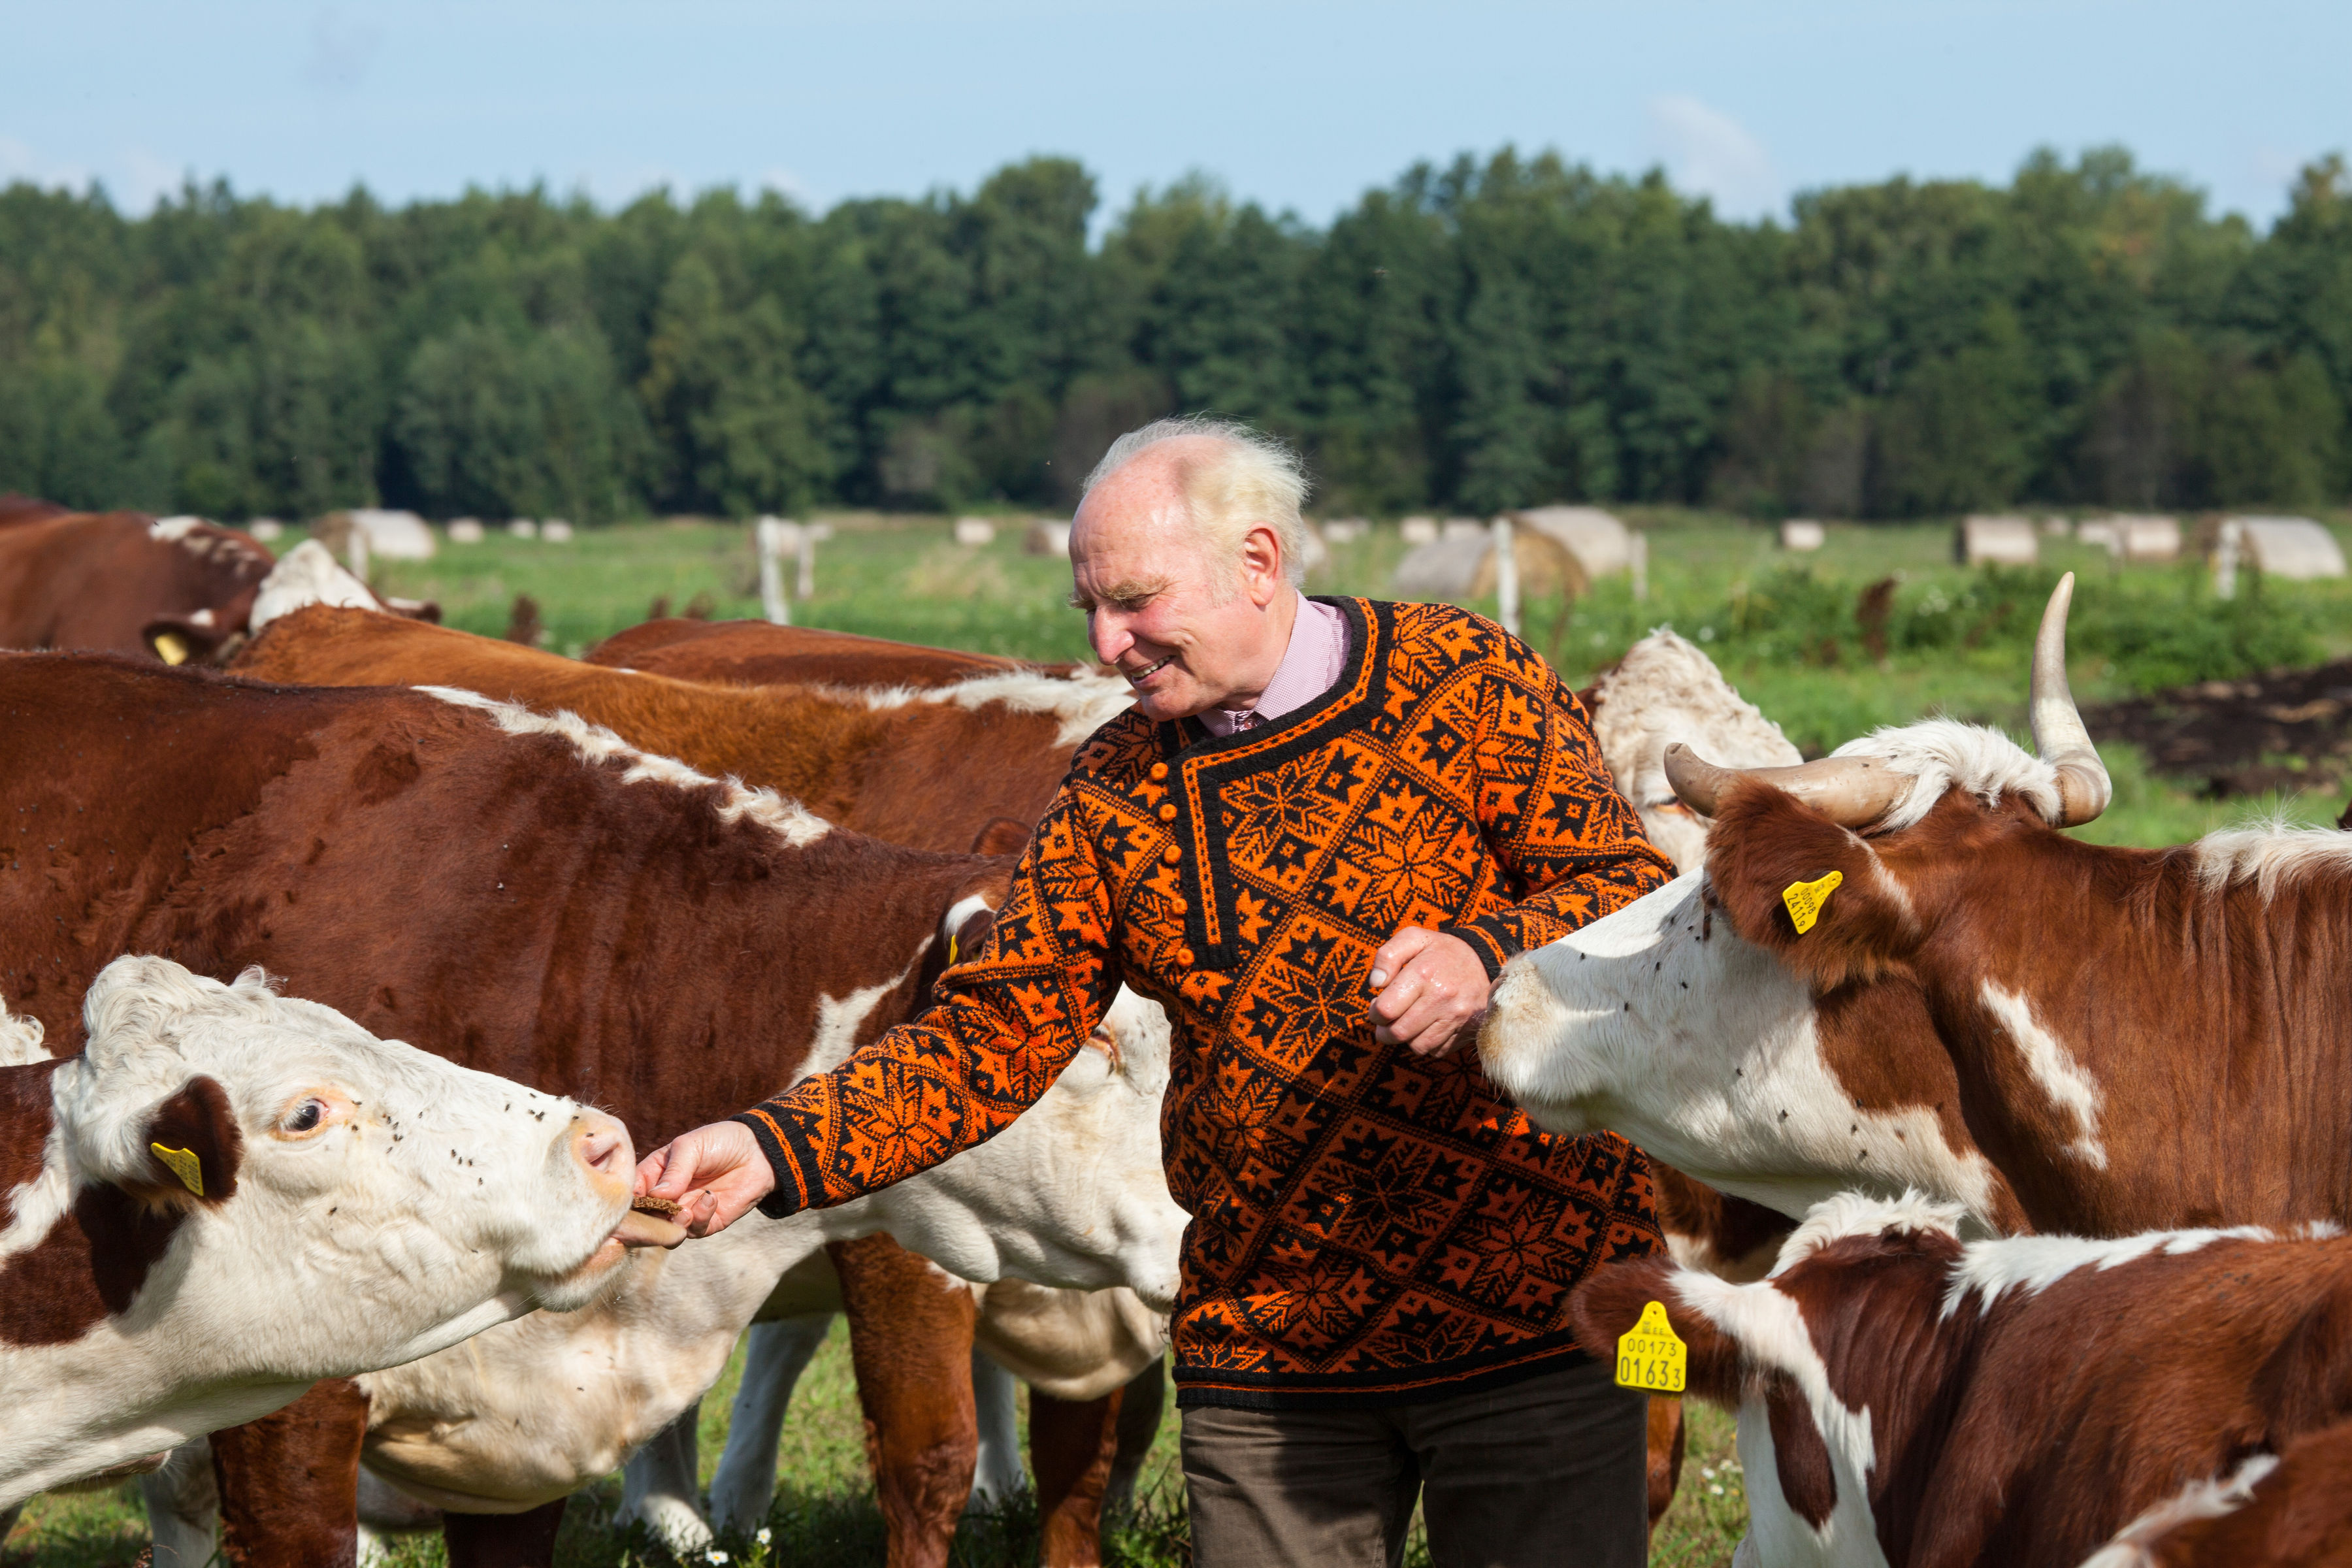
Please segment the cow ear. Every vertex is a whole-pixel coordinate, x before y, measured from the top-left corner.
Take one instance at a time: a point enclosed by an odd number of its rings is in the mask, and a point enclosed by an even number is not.
[[[1649,1301],[1664,1304],[1671,1325],[1688,1351],[1688,1394],[1735,1408],[1741,1399],[1740,1358],[1737,1344],[1719,1331],[1710,1320],[1687,1307],[1679,1286],[1685,1280],[1697,1280],[1711,1288],[1724,1288],[1722,1280],[1682,1267],[1664,1254],[1600,1268],[1573,1293],[1569,1314],[1581,1349],[1606,1365],[1613,1360],[1617,1340],[1635,1327]]]
[[[1823,989],[1854,979],[1870,979],[1908,960],[1917,945],[1920,931],[1901,889],[1871,845],[1774,786],[1749,780],[1733,785],[1720,804],[1706,844],[1708,894],[1743,939],[1776,952],[1789,965]],[[1791,889],[1811,889],[1811,921],[1801,931],[1790,905]],[[1809,901],[1805,891],[1793,895],[1801,905]]]
[[[936,1000],[932,993],[936,981],[950,967],[972,956],[992,931],[995,910],[974,898],[961,899],[943,915],[940,937],[925,953],[919,974],[919,1006],[928,1007]]]
[[[1007,816],[999,816],[991,820],[975,837],[971,851],[973,855],[995,857],[1019,854],[1026,848],[1034,829],[1016,819]]]
[[[190,664],[216,665],[224,661],[234,639],[240,640],[242,619],[236,629],[210,623],[217,617],[208,616],[201,622],[190,615],[173,614],[156,616],[142,628],[142,640],[154,656],[168,665]]]
[[[160,1106],[148,1123],[145,1137],[150,1175],[159,1189],[181,1188],[212,1205],[235,1195],[243,1140],[226,1089],[215,1079],[200,1075],[191,1079]]]
[[[437,601],[418,600],[379,595],[382,604],[388,612],[402,617],[436,625],[441,624],[443,616],[442,609]]]

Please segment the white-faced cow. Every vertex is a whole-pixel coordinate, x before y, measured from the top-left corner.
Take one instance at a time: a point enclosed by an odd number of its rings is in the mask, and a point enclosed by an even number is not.
[[[79,1028],[61,999],[112,952],[152,950],[218,972],[257,962],[381,1033],[398,1033],[449,1058],[609,1105],[648,1142],[728,1113],[907,1016],[945,954],[1007,884],[1007,861],[901,849],[835,829],[791,803],[637,751],[595,727],[453,691],[278,689],[96,657],[0,657],[0,700],[12,740],[0,760],[0,860],[44,874],[0,879],[0,984],[62,1039]],[[1085,1052],[1056,1090],[1103,1125],[1078,1130],[1045,1116],[1025,1144],[1013,1131],[982,1148],[950,1212],[926,1212],[917,1184],[867,1205],[863,1230],[891,1229],[968,1279],[1014,1274],[1070,1286],[1131,1285],[1150,1300],[1170,1300],[1183,1213],[1170,1201],[1157,1163],[1156,1094],[1134,1089],[1129,1068]],[[749,1321],[785,1262],[752,1224],[728,1296],[691,1282],[693,1311],[737,1311],[729,1338]],[[256,1524],[283,1563],[349,1548],[355,1510],[348,1480],[320,1530]],[[709,1380],[625,1399],[636,1426],[608,1434],[620,1453],[653,1434]],[[537,1461],[530,1478],[470,1475],[470,1483],[544,1502],[602,1471],[569,1474],[550,1493]],[[838,1212],[805,1223],[820,1243],[857,1217]],[[646,1290],[691,1272],[640,1263]],[[226,1474],[241,1462],[227,1434],[215,1440]],[[565,1368],[542,1401],[551,1411],[573,1383]],[[379,1420],[364,1398],[337,1422]]]
[[[2325,831],[2239,831],[2159,851],[2092,846],[2061,832],[2103,809],[2110,785],[2067,691],[2063,645],[2071,577],[2053,594],[2035,650],[2030,753],[1992,731],[1940,721],[1878,732],[1801,768],[1740,774],[1676,752],[1668,764],[1685,800],[1715,817],[1706,868],[1510,966],[1481,1038],[1486,1068],[1550,1128],[1612,1126],[1704,1180],[1786,1209],[1852,1185],[1886,1193],[1912,1185],[1965,1203],[1977,1224],[2116,1235],[2164,1225],[2352,1219],[2352,1141],[2345,1138],[2352,1023],[2334,1000],[2352,937],[2352,836]],[[1790,900],[1818,913],[1798,931]]]
[[[2327,1226],[2284,1237],[2258,1227],[2152,1232],[2105,1241],[2044,1236],[1962,1243],[1959,1207],[1913,1195],[1887,1202],[1848,1194],[1817,1207],[1791,1237],[1768,1280],[1740,1286],[1658,1258],[1604,1268],[1580,1289],[1571,1309],[1582,1342],[1605,1353],[1656,1300],[1688,1347],[1691,1392],[1738,1409],[1751,1528],[1738,1562],[1778,1568],[2071,1568],[2145,1513],[2254,1479],[2298,1438],[2352,1418],[2352,1242]]]
[[[98,973],[80,1009],[84,1049],[60,1060],[44,1057],[37,1022],[0,1018],[11,1065],[0,1068],[5,1217],[0,1252],[0,1508],[48,1487],[154,1456],[194,1435],[251,1419],[297,1397],[312,1383],[426,1356],[541,1306],[576,1310],[612,1280],[621,1261],[634,1162],[627,1132],[610,1116],[372,1036],[330,1007],[273,994],[257,969],[225,985],[156,956],[121,956]]]

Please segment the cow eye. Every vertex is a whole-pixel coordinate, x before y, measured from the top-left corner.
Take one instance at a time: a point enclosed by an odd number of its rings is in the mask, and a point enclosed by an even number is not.
[[[306,1099],[291,1110],[281,1122],[282,1131],[291,1133],[306,1133],[317,1128],[326,1114],[327,1107],[318,1099]]]

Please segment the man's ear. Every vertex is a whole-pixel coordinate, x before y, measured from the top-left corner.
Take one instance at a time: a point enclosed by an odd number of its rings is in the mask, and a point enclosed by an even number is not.
[[[1741,1401],[1741,1356],[1738,1344],[1706,1318],[1685,1305],[1677,1285],[1686,1277],[1721,1285],[1712,1278],[1684,1268],[1664,1254],[1655,1256],[1602,1267],[1592,1273],[1571,1296],[1569,1313],[1580,1348],[1604,1365],[1612,1363],[1618,1340],[1634,1328],[1647,1304],[1654,1300],[1665,1308],[1670,1325],[1688,1349],[1688,1394],[1735,1409]]]
[[[159,1188],[180,1187],[209,1203],[221,1203],[235,1194],[243,1140],[225,1088],[214,1078],[201,1075],[192,1079],[157,1109],[145,1130],[150,1175]]]
[[[1866,841],[1823,817],[1780,789],[1752,780],[1734,784],[1720,803],[1706,845],[1708,891],[1742,938],[1777,952],[1786,963],[1821,988],[1875,976],[1908,960],[1917,945],[1919,933],[1903,889]],[[1790,906],[1791,889],[1799,905],[1811,904],[1811,923],[1801,932]]]

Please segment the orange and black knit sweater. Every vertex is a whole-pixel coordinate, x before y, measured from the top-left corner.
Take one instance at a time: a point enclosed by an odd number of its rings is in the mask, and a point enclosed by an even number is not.
[[[1486,1079],[1469,1047],[1433,1061],[1375,1041],[1368,1014],[1371,954],[1402,926],[1442,928],[1467,941],[1491,969],[1660,887],[1672,874],[1600,765],[1580,707],[1543,660],[1487,621],[1451,606],[1336,600],[1352,632],[1349,662],[1335,689],[1305,709],[1227,737],[1128,712],[1091,737],[1041,823],[986,942],[942,979],[938,1006],[744,1116],[777,1170],[770,1215],[844,1201],[985,1140],[1044,1092],[1100,1019],[1122,981],[1165,1005],[1175,1030],[1163,1137],[1171,1191],[1191,1215],[1173,1330],[1181,1404],[1305,1408],[1412,1402],[1514,1381],[1579,1357],[1564,1312],[1570,1290],[1594,1265],[1658,1247],[1651,1177],[1643,1156],[1613,1133],[1570,1139],[1539,1132]]]

